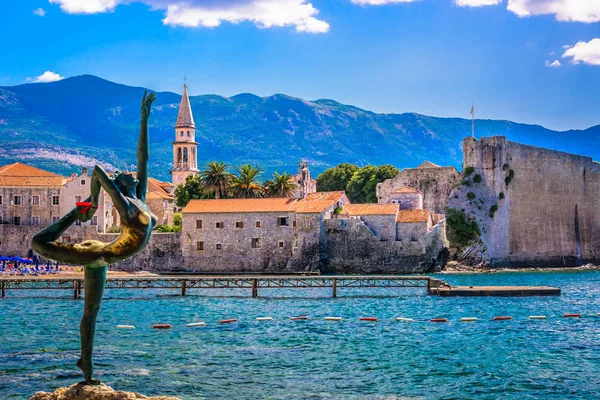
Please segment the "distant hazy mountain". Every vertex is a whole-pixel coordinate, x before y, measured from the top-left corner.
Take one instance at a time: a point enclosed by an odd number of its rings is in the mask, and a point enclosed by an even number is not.
[[[222,160],[231,164],[258,163],[269,173],[275,170],[293,172],[302,157],[311,163],[314,175],[326,168],[344,162],[356,163],[360,165],[389,163],[401,168],[415,166],[426,160],[443,165],[461,166],[461,139],[471,133],[471,121],[466,119],[431,117],[412,113],[398,114],[378,114],[326,99],[308,101],[279,94],[263,98],[250,94],[240,94],[229,98],[215,95],[194,96],[190,99],[197,127],[198,159],[200,165],[211,160]],[[90,75],[83,75],[52,83],[39,83],[0,88],[0,165],[18,160],[64,174],[78,172],[82,166],[100,163],[110,168],[124,169],[134,163],[140,113],[140,103],[144,88],[121,85]],[[600,158],[600,125],[581,131],[556,132],[539,126],[497,120],[476,120],[476,136],[504,135],[513,141]],[[158,92],[151,116],[151,175],[170,181],[169,171],[172,158],[172,143],[180,95],[169,92]]]

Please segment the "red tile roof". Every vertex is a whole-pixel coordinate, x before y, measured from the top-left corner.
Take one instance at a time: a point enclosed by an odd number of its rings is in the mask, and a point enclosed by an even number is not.
[[[395,215],[398,211],[399,206],[392,204],[349,204],[342,208],[341,214],[346,215],[356,216],[371,215]]]
[[[391,194],[397,194],[416,193],[420,193],[418,190],[408,186],[403,186],[391,192]]]
[[[331,207],[336,203],[331,200],[316,200],[310,201],[304,200],[300,200],[292,207],[291,211],[298,213],[320,213],[324,212],[327,208]]]
[[[321,192],[311,193],[306,196],[305,200],[310,201],[331,200],[329,201],[339,202],[344,195],[345,195],[345,191],[333,191],[329,192]]]
[[[273,212],[289,212],[297,200],[289,198],[260,198],[258,199],[231,199],[191,200],[183,210],[183,213],[250,213]]]
[[[411,223],[428,222],[432,211],[428,210],[418,209],[412,210],[399,210],[397,216],[396,221],[400,223]]]
[[[0,186],[18,186],[41,187],[49,187],[62,186],[68,179],[66,177],[25,164],[18,162],[17,163],[6,165],[0,167]]]

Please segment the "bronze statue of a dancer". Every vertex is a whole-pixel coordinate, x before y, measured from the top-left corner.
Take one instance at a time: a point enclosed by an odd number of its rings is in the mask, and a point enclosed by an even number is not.
[[[80,324],[81,344],[81,356],[76,365],[82,370],[87,384],[100,384],[99,380],[93,379],[93,367],[92,356],[97,317],[106,281],[108,265],[127,259],[142,250],[146,246],[157,220],[146,204],[149,153],[148,120],[155,95],[145,92],[142,101],[142,114],[137,153],[138,162],[137,171],[137,180],[130,175],[116,172],[112,178],[99,166],[95,167],[91,180],[91,196],[84,202],[77,203],[75,208],[58,221],[40,232],[33,237],[32,246],[35,251],[47,258],[69,264],[84,266],[84,314]],[[57,242],[65,231],[78,220],[84,222],[90,220],[96,211],[101,187],[109,194],[120,216],[122,231],[117,239],[109,243],[93,240],[88,240],[75,244]]]

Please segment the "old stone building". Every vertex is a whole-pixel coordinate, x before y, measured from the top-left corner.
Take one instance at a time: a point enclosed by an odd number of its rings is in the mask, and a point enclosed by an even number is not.
[[[173,169],[171,170],[172,178],[172,184],[175,186],[185,183],[187,176],[196,174],[199,172],[197,164],[197,147],[198,143],[195,140],[195,125],[187,90],[187,84],[184,84],[184,88],[180,104],[177,120],[175,126],[175,140],[173,143]]]
[[[445,207],[450,194],[459,182],[459,172],[453,167],[442,167],[427,161],[415,168],[407,168],[403,170],[396,176],[377,185],[376,192],[379,204],[391,204],[394,199],[394,192],[399,190],[404,187],[413,188],[422,194],[422,208],[434,211],[436,213],[442,213]]]
[[[299,201],[289,198],[264,198],[255,199],[192,200],[183,210],[183,236],[182,249],[187,264],[197,270],[211,270],[217,265],[228,271],[281,271],[290,267],[294,256],[305,252],[319,256],[322,219],[326,218],[333,207],[333,201]]]
[[[190,269],[208,271],[219,265],[221,269],[231,272],[251,271],[256,272],[297,271],[316,269],[326,272],[363,272],[368,269],[371,261],[375,261],[377,272],[414,272],[430,270],[445,261],[441,253],[446,247],[444,219],[440,218],[434,222],[432,212],[425,210],[400,210],[397,204],[382,205],[376,204],[351,204],[343,192],[315,193],[300,200],[285,198],[259,199],[192,200],[183,210],[182,251],[185,263]]]
[[[61,214],[61,190],[64,184],[68,182],[68,178],[18,162],[0,167],[0,222],[15,225],[23,225],[46,226],[59,218]]]
[[[441,216],[434,218],[434,214],[428,210],[400,210],[397,204],[352,204],[344,207],[341,213],[334,219],[326,221],[328,244],[328,258],[327,271],[334,273],[411,273],[435,271],[446,263],[448,251],[447,247],[445,219]]]

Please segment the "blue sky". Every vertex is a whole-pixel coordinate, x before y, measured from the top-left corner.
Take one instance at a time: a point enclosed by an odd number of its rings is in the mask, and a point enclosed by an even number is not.
[[[600,123],[600,0],[186,0],[2,0],[0,7],[0,33],[3,38],[0,59],[0,85],[7,86],[38,80],[49,80],[89,73],[120,83],[179,92],[186,74],[191,95],[210,93],[228,96],[244,92],[266,95],[282,93],[311,100],[325,97],[378,112],[414,112],[437,116],[470,118],[471,103],[475,103],[477,118],[509,119],[556,129],[586,128]]]

